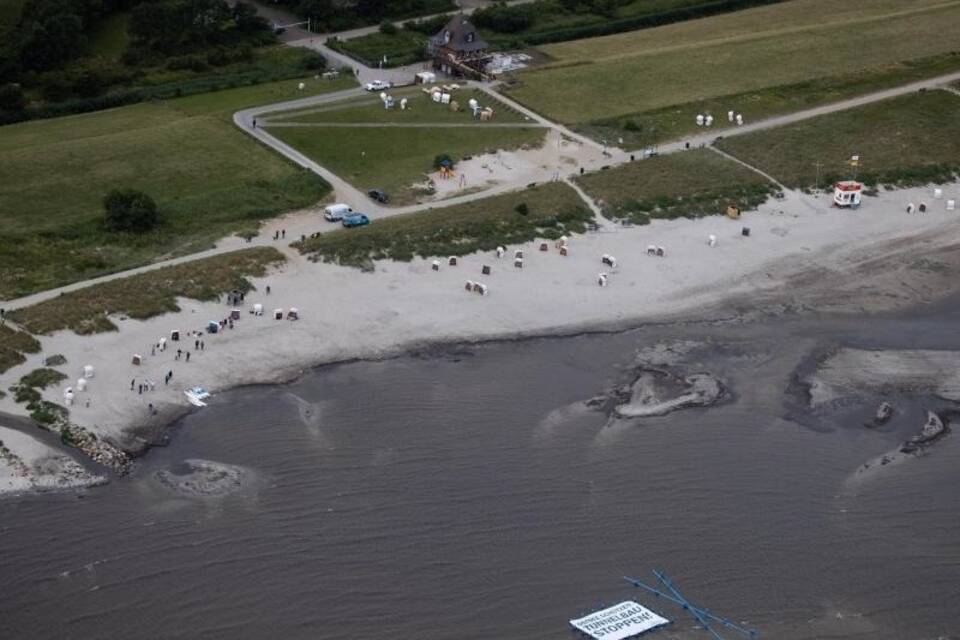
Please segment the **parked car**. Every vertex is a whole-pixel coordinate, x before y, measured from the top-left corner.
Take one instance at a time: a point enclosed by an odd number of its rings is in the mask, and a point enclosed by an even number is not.
[[[346,215],[342,218],[342,223],[343,227],[348,228],[356,227],[366,225],[370,223],[370,219],[365,214],[359,213],[350,213],[352,214]]]
[[[375,80],[365,84],[364,87],[367,91],[380,91],[391,88],[392,84],[389,82],[381,80]]]
[[[372,189],[368,191],[368,196],[372,199],[377,201],[381,203],[386,203],[390,200],[388,196],[383,190],[377,189]]]
[[[324,208],[324,218],[328,221],[334,222],[342,220],[344,216],[351,214],[353,211],[349,205],[341,203],[337,203],[328,206]]]

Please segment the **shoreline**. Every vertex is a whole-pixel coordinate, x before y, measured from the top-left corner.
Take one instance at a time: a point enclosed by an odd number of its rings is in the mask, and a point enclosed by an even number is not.
[[[513,269],[511,260],[498,260],[487,252],[462,257],[458,266],[432,271],[430,258],[405,263],[377,261],[373,274],[297,257],[278,271],[253,280],[257,289],[248,295],[235,328],[202,335],[206,349],[197,352],[192,334],[151,356],[151,345],[177,328],[185,335],[231,313],[229,305],[180,299],[181,311],[141,321],[117,318],[118,332],[80,336],[65,331],[42,337],[43,350],[6,374],[11,381],[37,367],[43,355],[65,354],[67,380],[44,391],[44,398],[62,404],[64,388],[74,386],[84,364],[93,364],[96,371],[86,391],[77,393],[69,420],[137,457],[169,441],[172,425],[193,410],[182,391],[198,384],[215,393],[239,387],[286,384],[317,368],[361,360],[377,360],[456,345],[619,332],[657,324],[749,321],[768,316],[796,313],[868,313],[898,309],[948,296],[960,287],[953,275],[960,272],[959,239],[953,212],[934,210],[921,215],[903,213],[901,202],[931,200],[928,188],[880,193],[854,212],[825,208],[825,199],[791,193],[785,202],[772,200],[735,222],[716,216],[694,220],[657,221],[647,226],[597,230],[570,238],[570,257],[560,257],[551,243],[547,252],[539,252],[539,241],[524,244],[525,268]],[[487,297],[463,291],[463,281],[482,276],[492,289]],[[299,307],[301,320],[272,320],[270,309]],[[648,257],[643,250],[652,240],[667,247],[667,258]],[[21,416],[25,410],[8,396],[0,400],[0,411]],[[131,382],[151,380],[154,391],[131,390]],[[600,263],[601,252],[617,256],[617,269]],[[193,352],[191,363],[174,358],[177,347]],[[719,229],[719,246],[707,247],[706,236]],[[609,286],[599,288],[596,279],[601,270],[609,273]],[[258,301],[267,315],[254,318],[248,311]],[[481,264],[493,265],[493,275],[479,276]],[[134,352],[143,356],[143,366],[130,364]],[[752,227],[751,237],[739,236],[740,227]],[[175,372],[170,385],[162,384],[167,371]]]

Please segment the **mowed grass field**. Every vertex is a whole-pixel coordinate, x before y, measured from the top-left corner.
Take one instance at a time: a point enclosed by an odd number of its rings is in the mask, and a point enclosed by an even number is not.
[[[960,175],[960,96],[943,90],[931,90],[820,117],[787,126],[721,140],[717,145],[732,155],[764,170],[787,186],[805,188],[817,185],[819,164],[819,186],[841,179],[853,178],[854,171],[848,162],[854,154],[861,157],[856,177],[868,184],[907,186],[950,181]]]
[[[328,127],[318,125],[298,127],[266,127],[270,134],[292,146],[361,190],[376,188],[385,190],[391,199],[391,204],[401,205],[415,202],[419,192],[415,185],[426,181],[426,174],[434,171],[433,163],[436,156],[445,153],[456,159],[504,149],[514,149],[525,145],[538,146],[542,144],[547,132],[547,128],[509,127]]]
[[[217,239],[232,232],[254,230],[260,221],[280,212],[314,203],[329,192],[329,186],[316,175],[299,168],[253,141],[232,125],[232,113],[241,108],[305,95],[294,80],[201,94],[176,100],[140,104],[102,112],[0,127],[0,297],[7,299],[146,263],[162,257],[207,248]],[[157,201],[165,220],[158,230],[142,235],[107,233],[102,226],[102,199],[110,189],[127,187],[143,190]],[[353,86],[350,81],[330,82],[308,81],[312,93]]]
[[[466,88],[454,92],[453,97],[460,107],[460,111],[451,111],[450,106],[434,102],[417,87],[388,91],[398,101],[404,98],[408,100],[406,109],[401,110],[398,105],[391,109],[385,109],[378,95],[373,94],[355,99],[305,110],[270,114],[266,120],[281,122],[324,123],[396,123],[401,124],[428,123],[493,125],[507,123],[520,123],[530,121],[527,117],[500,101],[479,90]],[[471,99],[477,100],[481,108],[491,107],[495,112],[491,120],[485,121],[475,118],[468,105]]]
[[[551,118],[573,124],[624,116],[724,96],[730,96],[870,69],[905,61],[945,54],[956,49],[956,39],[949,36],[948,26],[960,24],[960,0],[860,0],[855,3],[838,3],[833,0],[794,0],[784,3],[647,30],[545,46],[542,51],[556,60],[549,66],[518,73],[519,85],[506,90],[511,96]]]
[[[724,214],[728,204],[736,204],[743,210],[749,210],[764,202],[774,189],[774,185],[755,172],[706,149],[698,149],[662,156],[658,156],[578,177],[576,181],[602,208],[607,217],[643,224],[651,218],[699,217],[707,215]]]

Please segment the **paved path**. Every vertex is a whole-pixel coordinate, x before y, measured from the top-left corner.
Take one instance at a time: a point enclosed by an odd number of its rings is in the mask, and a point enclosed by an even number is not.
[[[336,122],[292,122],[267,120],[262,122],[258,121],[258,127],[262,126],[269,128],[295,127],[342,128],[425,128],[429,129],[446,128],[517,128],[526,129],[545,128],[549,125],[543,125],[539,123],[433,123],[373,122],[348,123]]]
[[[363,95],[363,89],[352,89],[239,111],[234,116],[235,125],[267,146],[284,155],[297,164],[313,171],[329,182],[340,200],[373,213],[379,218],[464,203],[515,190],[527,186],[508,183],[486,190],[431,203],[394,208],[387,208],[373,202],[356,188],[296,150],[275,138],[259,127],[253,127],[253,119],[268,113],[303,108]],[[949,83],[960,81],[960,72],[957,72],[789,114],[755,122],[739,127],[700,134],[658,147],[662,154],[678,152],[685,149],[711,145],[721,136],[729,137],[782,126],[827,114],[846,110],[922,90],[937,89]],[[0,302],[0,306],[9,310],[38,303],[69,291],[167,266],[196,260],[251,246],[269,245],[277,246],[268,233],[262,233],[249,244],[237,238],[226,239],[213,249],[61,287],[18,299]],[[570,138],[596,147],[597,143],[548,120],[504,96],[493,92],[487,84],[471,83],[479,88],[542,124],[560,131]],[[628,154],[618,149],[610,149],[610,166],[629,161]],[[281,247],[289,255],[295,255],[289,248]],[[560,177],[566,182],[574,173]],[[271,223],[263,231],[276,226]],[[587,197],[588,206],[592,201]]]

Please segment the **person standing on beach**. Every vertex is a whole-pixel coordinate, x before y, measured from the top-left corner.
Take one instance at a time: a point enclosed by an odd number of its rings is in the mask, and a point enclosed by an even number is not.
[[[200,343],[199,348],[202,352],[203,351],[205,347],[204,343],[205,342],[201,340]]]
[[[189,352],[186,352],[186,362],[189,362],[190,360],[190,356],[191,352],[187,351]]]
[[[271,289],[269,285],[267,285],[266,288],[266,294],[269,295],[270,295],[271,291]]]
[[[134,389],[135,385],[135,378],[131,380],[130,390],[132,391]]]
[[[199,348],[199,339],[196,339],[195,342],[195,350],[198,350]]]

